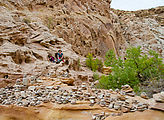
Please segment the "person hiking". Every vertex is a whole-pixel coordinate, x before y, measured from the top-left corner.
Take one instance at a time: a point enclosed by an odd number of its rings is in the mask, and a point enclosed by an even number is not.
[[[62,60],[64,62],[62,50],[58,50],[57,57],[57,61],[59,64]]]

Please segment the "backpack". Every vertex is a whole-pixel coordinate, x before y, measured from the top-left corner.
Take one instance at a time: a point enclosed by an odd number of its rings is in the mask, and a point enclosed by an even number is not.
[[[50,56],[50,61],[54,61],[54,57],[52,56]]]

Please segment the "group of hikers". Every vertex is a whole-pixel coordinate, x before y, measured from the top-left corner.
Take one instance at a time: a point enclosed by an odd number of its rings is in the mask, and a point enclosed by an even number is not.
[[[48,55],[49,60],[54,63],[60,63],[62,60],[64,63],[64,59],[63,55],[62,50],[58,50],[58,51],[59,52],[55,53],[55,57],[51,56],[53,55]]]

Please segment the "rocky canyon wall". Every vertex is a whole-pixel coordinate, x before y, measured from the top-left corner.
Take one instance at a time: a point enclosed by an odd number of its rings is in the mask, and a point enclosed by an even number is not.
[[[35,74],[33,73],[40,74],[44,71],[48,71],[47,70],[49,66],[53,66],[48,60],[47,56],[51,54],[52,56],[59,49],[63,50],[65,57],[73,61],[77,60],[79,56],[86,56],[89,52],[97,56],[104,56],[108,49],[114,49],[117,54],[120,43],[123,42],[122,36],[120,36],[120,29],[118,23],[114,24],[112,18],[110,14],[110,0],[91,0],[87,1],[83,0],[30,0],[1,0],[0,3],[0,65],[1,63],[0,69],[1,77],[3,77],[7,74]],[[74,63],[70,63],[70,65],[74,65]]]
[[[45,24],[46,25],[50,28],[52,34],[62,38],[67,42],[71,44],[72,44],[72,49],[78,54],[84,56],[86,56],[89,52],[95,55],[102,56],[106,53],[109,48],[114,49],[116,53],[117,53],[120,43],[124,42],[123,41],[123,38],[120,33],[120,29],[118,25],[114,23],[114,22],[111,17],[110,12],[110,5],[111,1],[109,0],[74,0],[52,1],[48,0],[44,6],[44,9],[39,5],[32,6],[33,13],[34,12],[39,12],[43,11],[44,15],[36,15],[41,18]]]
[[[71,44],[65,42],[63,39],[56,36],[50,33],[50,30],[45,26],[40,18],[33,16],[33,14],[29,9],[29,1],[13,0],[3,0],[1,1],[0,2],[0,78],[2,78],[6,75],[13,75],[32,74],[36,75],[38,74],[42,74],[42,72],[48,72],[48,68],[54,70],[55,68],[55,64],[50,63],[48,59],[48,55],[53,55],[53,57],[58,50],[58,49],[62,49],[65,55],[65,59],[69,59],[70,63],[68,64],[74,64],[70,62],[78,59],[78,55],[72,50],[71,45]],[[56,70],[58,67],[60,66],[56,66]],[[53,67],[51,68],[48,67]]]
[[[145,53],[148,49],[152,49],[158,52],[163,58],[164,56],[164,7],[162,6],[160,7],[154,8],[146,10],[130,11],[126,11],[116,10],[112,9],[113,13],[117,16],[118,16],[119,22],[123,36],[124,36],[125,42],[121,47],[120,51],[124,52],[125,49],[130,46],[141,46]]]
[[[44,71],[48,66],[52,66],[46,57],[50,54],[54,54],[58,49],[62,49],[66,58],[70,58],[72,61],[81,56],[86,56],[89,52],[94,55],[103,57],[108,50],[113,48],[118,55],[123,55],[126,48],[130,46],[136,46],[141,45],[145,52],[149,47],[159,52],[164,57],[163,47],[164,45],[164,7],[153,8],[149,10],[133,11],[127,11],[115,10],[110,8],[111,0],[1,0],[0,3],[0,72],[3,73],[15,73],[13,74],[36,73],[41,72],[41,68]]]

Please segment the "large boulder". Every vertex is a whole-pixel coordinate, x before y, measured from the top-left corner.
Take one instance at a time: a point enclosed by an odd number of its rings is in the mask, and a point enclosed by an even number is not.
[[[164,92],[160,92],[162,93],[154,94],[153,97],[157,102],[161,102],[164,103]]]
[[[70,85],[74,85],[74,83],[75,79],[73,78],[69,78],[61,77],[60,79],[62,83]]]

